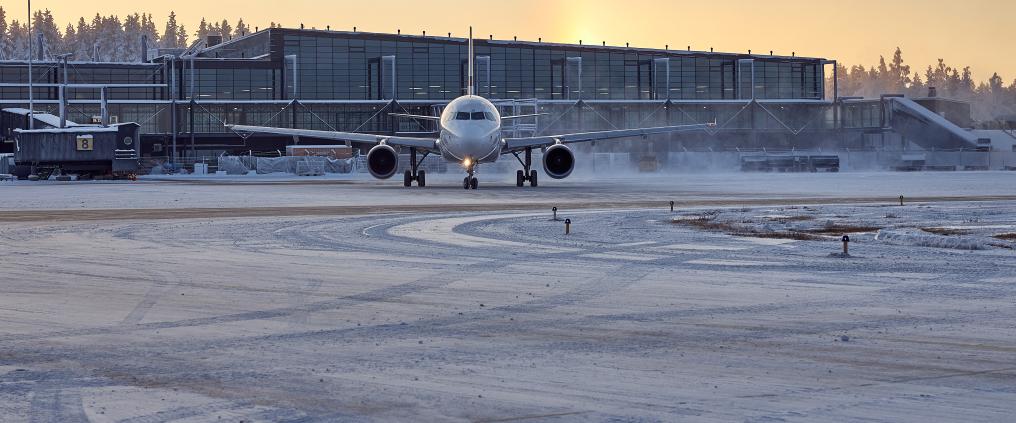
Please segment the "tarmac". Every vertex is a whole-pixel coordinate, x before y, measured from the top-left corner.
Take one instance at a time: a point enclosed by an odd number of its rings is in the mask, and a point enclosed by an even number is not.
[[[542,181],[539,188],[516,188],[508,179],[491,176],[477,191],[462,191],[455,175],[433,176],[427,189],[355,178],[267,177],[148,179],[135,183],[0,183],[0,250],[4,251],[0,303],[0,421],[185,422],[226,421],[887,421],[1005,421],[1016,413],[1016,254],[1005,234],[1016,233],[1016,174],[999,172],[885,174],[849,173],[808,175],[687,174]],[[851,231],[850,257],[840,257],[840,231]],[[563,234],[565,218],[573,222],[570,235]]]

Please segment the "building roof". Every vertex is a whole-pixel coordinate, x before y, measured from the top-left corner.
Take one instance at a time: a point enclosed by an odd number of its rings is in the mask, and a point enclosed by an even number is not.
[[[827,59],[812,57],[740,53],[720,52],[685,49],[655,48],[648,48],[633,46],[621,46],[597,44],[574,44],[520,40],[509,40],[486,38],[473,38],[476,46],[521,46],[533,48],[555,48],[600,51],[648,53],[671,55],[690,55],[694,56],[713,55],[719,57],[729,57],[734,56],[739,59],[822,61]],[[249,41],[255,37],[263,37],[267,40],[273,32],[285,34],[307,36],[321,36],[370,39],[380,39],[392,41],[427,42],[462,44],[468,43],[468,38],[449,36],[432,36],[382,33],[312,29],[268,28],[209,47],[198,49],[197,54],[202,55],[214,54],[216,50],[228,48],[238,43]]]
[[[27,116],[31,113],[32,118],[44,124],[55,127],[60,127],[60,117],[52,114],[41,112],[32,112],[28,109],[20,108],[5,108],[1,110],[4,112],[15,114],[22,116]],[[66,126],[79,126],[81,125],[67,119]]]
[[[133,122],[124,122],[103,127],[98,125],[79,125],[71,127],[63,128],[33,129],[35,130],[18,129],[14,129],[14,132],[19,133],[81,133],[85,134],[92,133],[118,132],[120,126],[131,126],[140,127],[140,124]]]
[[[118,130],[117,126],[110,126],[106,127],[96,126],[74,126],[76,127],[37,129],[32,130],[20,129],[14,129],[14,133],[29,133],[27,134],[36,133],[78,133],[83,134],[94,133],[117,132]]]

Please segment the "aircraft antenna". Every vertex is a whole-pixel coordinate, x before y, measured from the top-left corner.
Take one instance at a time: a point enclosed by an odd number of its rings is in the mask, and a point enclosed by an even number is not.
[[[467,95],[471,96],[475,94],[475,75],[474,77],[475,70],[474,59],[475,61],[473,38],[473,30],[471,26],[469,29],[468,48],[468,57],[467,61],[468,71],[468,80]]]

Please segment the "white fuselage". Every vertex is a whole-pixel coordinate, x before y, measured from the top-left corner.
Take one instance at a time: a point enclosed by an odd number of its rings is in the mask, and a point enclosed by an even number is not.
[[[440,135],[438,145],[442,155],[446,160],[462,163],[469,169],[476,163],[487,163],[496,161],[501,154],[502,144],[501,117],[496,107],[487,99],[477,96],[467,95],[455,99],[446,106],[440,117]]]

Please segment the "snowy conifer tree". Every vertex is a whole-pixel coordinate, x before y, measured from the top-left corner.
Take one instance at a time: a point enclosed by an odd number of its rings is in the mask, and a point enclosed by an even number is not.
[[[94,42],[94,33],[86,20],[82,16],[77,23],[75,34],[75,39],[71,41],[68,46],[69,52],[73,53],[75,60],[84,61],[90,60],[92,56],[92,46]]]
[[[246,24],[242,18],[240,18],[237,23],[237,25],[233,33],[233,38],[241,37],[247,35],[251,33],[250,27]]]
[[[203,17],[195,34],[198,41],[204,40],[212,29],[205,19]]]
[[[28,57],[28,41],[27,34],[28,30],[27,25],[22,25],[18,20],[12,20],[6,38],[9,44],[9,58],[15,60],[26,60]]]
[[[140,50],[142,34],[141,25],[141,16],[137,13],[126,16],[123,23],[123,30],[124,44],[118,49],[120,60],[130,62],[137,62],[141,61],[141,52]]]
[[[8,26],[6,20],[6,12],[1,5],[0,8],[0,60],[6,60],[10,57],[9,52],[8,43],[9,45],[8,36]]]
[[[181,48],[185,48],[189,47],[188,40],[189,36],[184,25],[180,25],[177,36],[177,43],[176,41],[177,46]]]
[[[171,11],[166,24],[161,43],[162,47],[169,48],[181,48],[187,46],[180,45],[179,41],[180,39],[180,32],[181,28],[177,24],[175,12]]]
[[[231,37],[233,33],[233,29],[226,19],[223,19],[219,27],[219,34],[223,36],[223,40],[227,40]]]
[[[160,35],[151,14],[142,14],[141,29],[142,34],[148,37],[148,44],[150,48],[154,48],[160,45]]]

